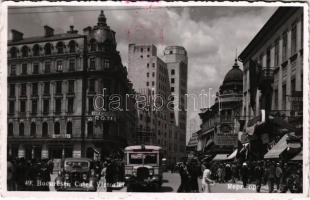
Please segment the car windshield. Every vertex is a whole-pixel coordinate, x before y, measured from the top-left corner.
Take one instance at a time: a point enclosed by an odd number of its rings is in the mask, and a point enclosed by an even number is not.
[[[85,168],[89,167],[89,163],[86,161],[68,161],[67,163],[66,161],[66,165],[71,167],[74,168]]]
[[[129,164],[156,164],[157,162],[157,154],[155,153],[148,153],[144,154],[140,153],[130,153],[129,156]]]

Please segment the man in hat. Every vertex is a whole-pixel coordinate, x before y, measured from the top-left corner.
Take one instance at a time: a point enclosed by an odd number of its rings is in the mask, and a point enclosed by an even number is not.
[[[245,188],[247,187],[248,175],[248,169],[247,164],[245,161],[242,165],[241,171],[241,175],[243,184],[244,189]]]

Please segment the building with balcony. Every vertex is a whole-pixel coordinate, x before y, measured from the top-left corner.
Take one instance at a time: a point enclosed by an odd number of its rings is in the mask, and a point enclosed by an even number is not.
[[[127,69],[122,65],[119,53],[116,49],[115,33],[106,23],[105,15],[102,11],[98,18],[97,26],[84,28],[84,33],[80,34],[71,25],[69,31],[65,33],[55,34],[53,28],[44,25],[44,36],[24,38],[22,33],[16,30],[12,30],[12,40],[8,40],[8,149],[8,154],[15,157],[36,158],[46,158],[59,159],[67,157],[88,157],[92,158],[96,155],[105,156],[124,147],[129,143],[135,129],[136,117],[134,106],[134,100],[124,101],[126,94],[134,93],[132,86],[127,77]],[[108,108],[108,98],[116,94],[122,99],[117,109]],[[107,116],[98,116],[92,111],[101,111]],[[126,102],[128,109],[123,111]],[[99,102],[104,99],[105,104]]]
[[[303,7],[279,7],[238,57],[243,63],[243,97],[242,114],[245,118],[248,129],[245,134],[251,138],[250,143],[253,155],[253,159],[261,159],[266,152],[288,131],[298,135],[302,133],[302,114],[303,106],[302,102],[303,90],[303,30],[304,23],[303,18]],[[263,120],[264,117],[264,123],[256,129],[251,131],[251,127],[255,126]],[[264,110],[264,115],[260,110]]]
[[[197,150],[202,151],[207,154],[211,155],[222,154],[228,154],[233,152],[234,148],[236,148],[238,144],[238,135],[240,124],[239,120],[242,106],[242,96],[243,74],[242,70],[238,67],[237,59],[231,69],[226,75],[221,86],[220,87],[214,104],[210,108],[202,109],[199,115],[202,121],[201,129],[198,133],[198,141]]]

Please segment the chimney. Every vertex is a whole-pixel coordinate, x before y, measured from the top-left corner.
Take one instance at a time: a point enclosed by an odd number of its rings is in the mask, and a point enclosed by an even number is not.
[[[54,35],[54,29],[46,25],[44,26],[45,36],[45,37],[49,37]]]
[[[84,27],[83,31],[85,35],[89,35],[92,30],[93,29],[89,26],[85,28]]]
[[[23,39],[23,33],[13,29],[11,30],[12,36],[12,41],[18,41]]]
[[[74,26],[72,24],[70,27],[70,30],[66,32],[68,33],[77,34],[79,32],[76,30],[74,30]]]

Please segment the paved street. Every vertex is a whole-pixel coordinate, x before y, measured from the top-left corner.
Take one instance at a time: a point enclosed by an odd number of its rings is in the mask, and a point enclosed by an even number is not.
[[[211,192],[214,193],[255,193],[256,191],[255,184],[249,184],[247,188],[243,188],[242,183],[243,182],[239,181],[235,183],[215,183],[215,184],[211,186]],[[162,186],[159,192],[177,192],[177,190],[180,184],[180,177],[178,173],[173,173],[167,172],[165,173],[164,174],[164,178]],[[261,187],[261,192],[263,193],[267,193],[268,189],[267,185],[265,185]],[[127,187],[123,187],[117,190],[113,190],[113,192],[126,192]],[[98,188],[99,193],[100,192],[105,192],[104,186],[102,186]],[[53,174],[51,178],[54,180],[57,174]],[[198,180],[199,186],[200,189],[201,187],[201,179]],[[54,187],[50,187],[50,191],[54,191]]]

